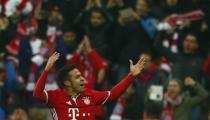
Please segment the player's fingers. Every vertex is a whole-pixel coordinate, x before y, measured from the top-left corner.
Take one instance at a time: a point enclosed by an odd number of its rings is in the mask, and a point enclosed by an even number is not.
[[[58,59],[60,57],[60,53],[57,53],[56,55],[56,59]]]
[[[146,63],[146,59],[141,59],[143,60],[139,63],[138,62],[138,66],[141,68],[145,68],[144,67]]]
[[[137,63],[140,64],[143,62],[144,58],[145,57],[141,57]]]
[[[57,55],[56,54],[57,52],[54,52],[51,56]]]
[[[129,60],[130,66],[134,65],[133,64],[133,62],[130,58]]]
[[[56,53],[55,55],[58,56],[61,54],[57,52]]]
[[[146,64],[148,60],[145,58],[144,58],[142,62],[143,66],[144,65]]]

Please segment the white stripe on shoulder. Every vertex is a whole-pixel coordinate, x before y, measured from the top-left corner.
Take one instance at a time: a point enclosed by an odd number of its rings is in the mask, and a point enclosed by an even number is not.
[[[109,92],[111,91],[107,91],[108,93],[107,97],[103,102],[102,104],[105,104],[108,99],[109,98],[111,93]]]
[[[53,120],[58,120],[58,118],[55,108],[51,108],[53,109],[50,109]]]
[[[45,96],[46,94],[46,99],[45,104],[49,103],[48,102],[48,94],[46,90],[44,90]]]

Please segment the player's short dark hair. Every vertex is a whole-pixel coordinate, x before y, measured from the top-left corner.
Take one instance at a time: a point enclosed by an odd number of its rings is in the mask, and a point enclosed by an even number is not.
[[[66,65],[61,68],[58,72],[58,78],[57,83],[60,88],[63,88],[64,86],[64,81],[71,77],[69,74],[69,72],[76,68],[77,67],[73,64],[69,65]]]

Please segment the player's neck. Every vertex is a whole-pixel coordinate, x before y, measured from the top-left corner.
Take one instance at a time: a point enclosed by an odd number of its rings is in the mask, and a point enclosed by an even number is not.
[[[71,88],[64,88],[65,92],[67,92],[68,95],[73,96],[78,96],[80,93],[76,91]]]

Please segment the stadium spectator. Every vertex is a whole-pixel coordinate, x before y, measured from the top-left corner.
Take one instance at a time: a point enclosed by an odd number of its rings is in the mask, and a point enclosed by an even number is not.
[[[10,115],[9,120],[29,120],[28,114],[27,113],[24,109],[18,108],[16,109],[15,109],[11,116]]]
[[[172,78],[176,78],[182,81],[189,75],[209,91],[209,83],[210,79],[209,66],[210,61],[208,53],[210,44],[209,39],[210,32],[209,28],[210,24],[210,18],[209,0],[106,0],[64,0],[60,1],[56,0],[0,0],[0,53],[4,54],[5,58],[0,61],[0,76],[7,76],[0,78],[0,120],[9,115],[14,109],[19,108],[30,110],[37,106],[41,112],[44,106],[35,100],[32,96],[31,92],[34,87],[34,81],[43,69],[43,66],[46,62],[46,58],[55,51],[60,52],[60,58],[49,73],[46,83],[46,90],[53,90],[59,88],[55,80],[57,70],[68,63],[67,61],[77,57],[77,61],[74,62],[88,81],[91,81],[91,87],[100,90],[106,90],[106,88],[110,88],[129,72],[128,66],[128,59],[138,60],[140,54],[147,53],[154,55],[157,59],[150,61],[141,74],[135,81],[137,87],[135,94],[140,94],[139,103],[142,104],[138,118],[139,120],[142,112],[145,111],[145,118],[150,119],[150,112],[153,105],[149,106],[149,104],[143,102],[148,86],[159,84],[166,89],[168,80]],[[193,112],[192,120],[200,120],[207,119],[209,102],[209,97],[195,108],[201,107],[201,118],[197,118],[199,112]],[[110,118],[110,114],[115,104],[113,101],[106,105],[107,109],[103,112],[104,117],[96,118],[100,120]],[[125,107],[126,113],[138,108],[128,102],[129,108]],[[196,92],[190,87],[190,96],[196,97]],[[129,101],[136,97],[132,95],[126,99]],[[89,38],[89,42],[83,39],[84,34]],[[31,41],[34,35],[37,39]],[[156,110],[161,110],[155,105]],[[97,112],[103,113],[98,109]],[[39,119],[37,116],[32,118]],[[76,53],[81,50],[80,54]]]
[[[80,44],[78,48],[73,54],[71,58],[66,62],[69,64],[75,64],[77,67],[79,69],[86,79],[87,80],[86,83],[88,88],[94,88],[98,85],[96,84],[102,84],[106,76],[105,75],[106,71],[108,68],[108,64],[107,60],[103,58],[91,47],[89,39],[87,36],[84,36],[84,38],[82,42]],[[102,70],[103,72],[102,76],[99,75]]]
[[[158,50],[160,54],[165,57],[172,62],[173,65],[172,70],[172,77],[177,78],[181,80],[184,80],[186,76],[191,76],[196,80],[200,80],[203,72],[202,70],[203,60],[197,53],[197,49],[199,48],[198,37],[193,33],[186,33],[183,41],[182,44],[183,51],[181,51],[175,54],[168,48],[164,47],[162,44],[164,33],[165,32],[161,32],[157,38],[156,42],[155,40],[155,45],[157,52]],[[198,81],[200,82],[202,81]]]
[[[115,105],[112,113],[110,117],[110,120],[124,120],[122,119],[131,120],[139,120],[137,119],[142,118],[143,114],[142,114],[143,112],[141,106],[142,108],[142,105],[140,101],[142,100],[142,97],[140,97],[137,91],[137,87],[134,82],[134,84],[131,84],[126,90],[122,96],[118,99],[116,104]],[[131,109],[134,108],[136,109]]]
[[[159,102],[146,102],[145,104],[144,115],[143,120],[162,120],[162,114],[163,108],[161,103]]]
[[[170,80],[169,82],[167,91],[164,96],[164,108],[163,119],[167,119],[171,120],[175,119],[176,120],[190,120],[190,115],[192,108],[198,105],[205,99],[208,97],[208,92],[198,83],[190,77],[188,77],[184,79],[184,84],[183,86],[183,82],[175,79]],[[197,95],[191,96],[188,94],[190,93],[184,93],[183,89],[184,85],[190,87],[193,89],[196,94]]]

